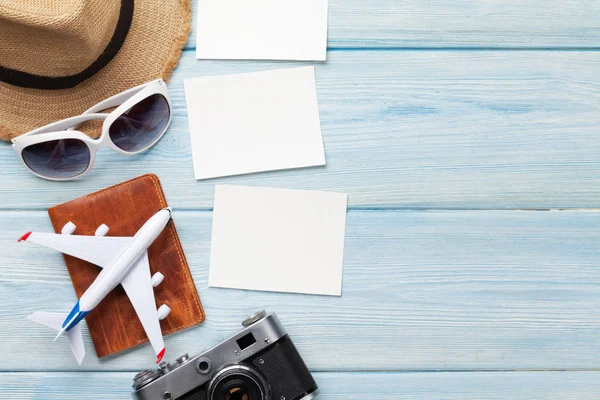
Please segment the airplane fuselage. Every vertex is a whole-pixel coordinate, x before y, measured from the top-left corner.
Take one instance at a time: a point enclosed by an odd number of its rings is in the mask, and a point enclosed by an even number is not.
[[[114,258],[109,264],[105,266],[98,276],[81,297],[71,313],[67,318],[63,326],[67,330],[71,329],[75,325],[92,310],[122,281],[139,258],[144,255],[148,248],[161,233],[171,218],[171,212],[169,208],[165,208],[158,212],[147,221],[137,232],[133,237],[131,243],[127,246],[118,254]]]

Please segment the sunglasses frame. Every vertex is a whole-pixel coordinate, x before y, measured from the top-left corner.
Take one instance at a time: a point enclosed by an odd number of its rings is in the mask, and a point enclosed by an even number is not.
[[[60,120],[28,132],[13,139],[12,144],[20,159],[30,172],[41,178],[53,181],[65,181],[78,178],[89,172],[95,164],[96,152],[103,147],[107,147],[118,153],[125,155],[134,155],[146,151],[160,140],[168,128],[172,118],[172,107],[166,84],[161,78],[129,89],[104,100],[77,116]],[[127,111],[143,100],[155,94],[164,95],[169,108],[169,118],[164,129],[154,140],[144,147],[136,151],[125,151],[115,145],[110,138],[109,131],[111,124]],[[61,139],[76,139],[85,143],[90,151],[90,159],[87,168],[79,174],[71,177],[61,178],[50,177],[39,174],[28,166],[23,157],[23,149],[31,145]],[[102,133],[98,138],[94,139],[74,128],[84,122],[103,118]],[[118,107],[110,113],[98,112],[113,107]]]

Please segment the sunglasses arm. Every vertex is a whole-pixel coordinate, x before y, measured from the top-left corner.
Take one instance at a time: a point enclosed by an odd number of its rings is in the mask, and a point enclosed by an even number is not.
[[[28,132],[24,134],[13,139],[12,142],[15,143],[19,138],[24,137],[28,137],[34,135],[51,132],[56,132],[61,131],[70,130],[80,124],[88,121],[93,120],[99,119],[103,120],[107,118],[109,114],[96,113],[94,114],[80,115],[52,123]]]
[[[82,113],[82,115],[92,114],[111,108],[116,107],[122,104],[126,101],[134,96],[150,85],[159,83],[159,85],[163,83],[162,78],[154,81],[148,82],[138,86],[134,87],[123,92],[117,94],[98,103],[92,107]]]

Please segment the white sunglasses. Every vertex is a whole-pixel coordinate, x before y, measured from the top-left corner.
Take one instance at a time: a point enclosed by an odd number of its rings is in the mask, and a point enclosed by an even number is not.
[[[55,181],[63,181],[80,177],[92,169],[98,149],[108,147],[121,154],[132,155],[145,151],[156,143],[164,134],[171,120],[171,106],[166,84],[159,79],[130,89],[109,98],[95,105],[80,115],[55,122],[31,131],[12,139],[13,147],[26,167],[34,174],[42,178]],[[81,132],[74,129],[84,122],[103,118],[102,133],[98,139],[93,139]],[[98,113],[111,107],[118,107],[110,113]]]

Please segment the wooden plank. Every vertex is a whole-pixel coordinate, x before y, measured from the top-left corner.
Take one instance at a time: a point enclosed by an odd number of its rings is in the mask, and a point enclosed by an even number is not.
[[[600,54],[596,52],[366,51],[333,52],[329,61],[316,67],[319,102],[327,161],[326,167],[264,173],[202,181],[194,181],[187,119],[182,80],[194,76],[231,73],[297,65],[288,63],[199,62],[187,51],[170,84],[174,108],[174,120],[169,131],[159,144],[143,155],[125,157],[109,151],[100,152],[94,172],[80,180],[64,183],[42,181],[26,171],[6,145],[0,156],[0,180],[4,182],[0,195],[0,206],[5,209],[45,208],[148,172],[154,172],[161,178],[169,203],[176,208],[208,209],[212,207],[213,184],[223,182],[266,186],[343,191],[349,193],[349,207],[450,208],[571,208],[600,206],[600,142],[597,135],[600,122]]]
[[[314,374],[320,388],[319,400],[358,399],[399,400],[399,398],[407,400],[529,400],[533,399],[556,400],[574,399],[581,400],[597,400],[600,389],[600,372],[457,372],[453,373],[441,372],[415,373],[352,373],[331,372]],[[49,373],[0,373],[0,399],[45,400],[62,400],[66,398],[104,399],[111,398],[124,399],[130,397],[133,372],[53,372]]]
[[[276,311],[312,370],[497,370],[598,369],[600,357],[600,266],[598,234],[600,227],[600,212],[451,211],[445,212],[352,211],[348,214],[343,289],[342,297],[313,296],[207,288],[210,239],[211,212],[175,211],[174,217],[207,317],[202,325],[166,337],[167,360],[186,352],[197,353],[239,330],[241,320],[255,311],[264,308]],[[24,320],[27,315],[37,310],[69,312],[76,299],[60,254],[24,243],[17,245],[15,239],[27,230],[51,230],[44,212],[1,212],[0,217],[4,231],[0,241],[0,297],[4,300],[0,305],[0,352],[3,356],[2,370],[79,369],[64,343],[52,343],[52,331]],[[85,328],[85,341],[88,355],[83,368],[98,370],[135,370],[154,365],[154,354],[147,345],[98,362]]]
[[[486,0],[426,0],[372,0],[367,4],[357,0],[329,0],[328,46],[337,48],[358,47],[561,47],[600,47],[600,29],[598,22],[600,15],[600,6],[597,1],[583,0],[573,0],[566,2],[559,0],[531,0],[527,1],[515,0],[490,1]],[[195,48],[197,3],[193,0],[193,26],[188,48]]]

